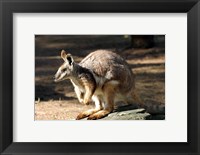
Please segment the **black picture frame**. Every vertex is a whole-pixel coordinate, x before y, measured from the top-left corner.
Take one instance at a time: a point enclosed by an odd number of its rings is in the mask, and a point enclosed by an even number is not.
[[[75,155],[82,154],[115,154],[119,155],[134,154],[138,155],[153,154],[170,154],[195,155],[200,154],[200,95],[198,95],[200,87],[200,83],[198,79],[200,78],[200,41],[200,4],[199,0],[81,0],[4,0],[0,0],[0,150],[1,154],[77,154]],[[187,67],[188,71],[187,76],[188,81],[187,85],[188,91],[188,143],[121,143],[53,143],[35,143],[31,142],[27,143],[17,142],[13,142],[13,63],[13,13],[50,13],[48,12],[55,13],[72,12],[105,13],[103,12],[112,13],[126,13],[130,12],[141,13],[187,13],[188,31],[187,30],[188,40],[187,38],[188,46],[187,52],[188,56],[188,62]]]

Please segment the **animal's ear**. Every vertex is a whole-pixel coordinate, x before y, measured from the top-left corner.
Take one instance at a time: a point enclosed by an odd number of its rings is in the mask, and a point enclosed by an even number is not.
[[[61,53],[61,57],[64,61],[68,61],[69,65],[72,65],[73,61],[74,62],[73,58],[71,54],[67,54],[65,50],[62,50]]]
[[[66,58],[67,58],[68,63],[69,61],[69,65],[72,65],[74,61],[72,55],[71,54],[67,54]]]
[[[66,61],[67,55],[65,50],[62,50],[61,53],[61,58],[65,61]]]

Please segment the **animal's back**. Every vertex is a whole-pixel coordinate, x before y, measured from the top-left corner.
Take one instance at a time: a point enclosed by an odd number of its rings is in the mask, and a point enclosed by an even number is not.
[[[92,71],[96,79],[99,78],[105,83],[111,81],[115,81],[119,82],[119,86],[122,92],[126,92],[132,90],[130,89],[134,89],[135,85],[134,80],[134,76],[126,61],[120,56],[117,54],[110,51],[104,50],[98,50],[96,51],[91,53],[80,62],[79,64],[83,67],[87,68]]]

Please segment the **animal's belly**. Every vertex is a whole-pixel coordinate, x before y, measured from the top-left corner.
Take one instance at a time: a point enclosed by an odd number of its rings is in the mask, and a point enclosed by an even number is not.
[[[96,89],[93,95],[98,97],[99,99],[104,101],[104,103],[106,99],[105,98],[105,94],[101,88],[97,88],[99,89]],[[126,95],[122,94],[119,92],[115,94],[113,99],[114,101],[115,102],[126,101],[127,97]]]
[[[97,88],[94,93],[94,95],[99,96],[105,95],[104,94],[102,88]]]

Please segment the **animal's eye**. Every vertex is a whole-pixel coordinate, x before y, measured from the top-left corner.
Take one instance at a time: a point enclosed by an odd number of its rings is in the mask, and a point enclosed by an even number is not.
[[[61,70],[63,71],[61,72],[64,72],[68,69],[65,68]]]

